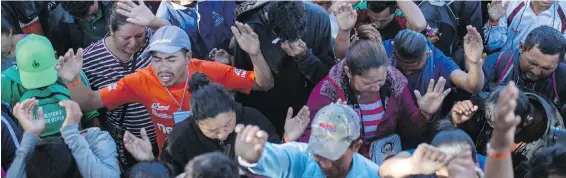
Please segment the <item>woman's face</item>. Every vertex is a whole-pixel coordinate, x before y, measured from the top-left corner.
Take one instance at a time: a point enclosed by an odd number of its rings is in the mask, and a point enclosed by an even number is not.
[[[146,35],[145,28],[140,26],[128,23],[119,27],[117,31],[113,32],[112,31],[112,35],[116,48],[124,53],[132,55],[141,50],[141,48],[145,45],[146,39]]]
[[[225,140],[228,136],[230,134],[234,131],[236,124],[236,115],[234,111],[229,111],[231,112],[223,112],[214,117],[204,119],[204,120],[197,121],[199,127],[205,136],[211,139],[221,140],[221,141]]]
[[[362,96],[372,96],[379,92],[380,88],[385,84],[387,73],[387,66],[380,66],[382,67],[369,69],[365,71],[360,75],[354,75],[352,76],[348,68],[345,69],[347,74],[350,79],[350,85]]]

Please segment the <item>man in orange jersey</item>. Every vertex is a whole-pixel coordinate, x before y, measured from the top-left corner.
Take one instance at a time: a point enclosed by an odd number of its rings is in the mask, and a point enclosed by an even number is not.
[[[191,59],[191,49],[189,36],[181,29],[175,26],[165,26],[156,31],[152,37],[148,48],[142,55],[151,59],[151,66],[137,71],[98,91],[93,91],[81,84],[77,74],[81,69],[83,60],[82,49],[78,49],[76,54],[71,50],[64,56],[59,58],[58,72],[60,77],[66,80],[72,99],[80,104],[82,110],[88,111],[105,107],[111,109],[127,103],[142,103],[148,111],[156,129],[157,139],[160,150],[168,134],[176,123],[186,118],[190,112],[190,94],[187,83],[191,75],[197,72],[203,73],[215,82],[219,83],[231,90],[248,93],[252,90],[269,90],[273,85],[273,77],[267,64],[260,50],[258,37],[248,25],[236,22],[236,27],[232,27],[232,31],[237,41],[252,58],[254,65],[254,71],[246,71],[215,62],[196,59]]]

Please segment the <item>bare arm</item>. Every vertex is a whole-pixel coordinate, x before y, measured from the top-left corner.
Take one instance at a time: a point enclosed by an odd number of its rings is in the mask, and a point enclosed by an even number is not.
[[[78,74],[77,77],[75,77],[74,81],[68,82],[70,83],[68,87],[70,95],[72,100],[78,103],[81,108],[82,111],[90,111],[102,108],[104,107],[104,103],[103,103],[98,91],[93,91],[89,88],[84,85],[79,78]],[[77,85],[75,86],[73,88],[73,85]]]
[[[239,46],[248,54],[253,65],[253,69],[256,77],[253,85],[252,90],[266,91],[272,88],[274,84],[274,80],[272,75],[271,70],[264,57],[261,50],[258,36],[248,24],[244,24],[240,22],[236,22],[234,26],[230,28]]]
[[[343,3],[344,4],[338,5],[334,11],[336,16],[336,20],[340,30],[336,36],[335,45],[335,56],[340,59],[343,59],[351,44],[350,39],[351,31],[355,25],[357,18],[357,12],[353,10],[352,5]]]
[[[336,37],[335,44],[335,54],[338,59],[343,59],[351,45],[350,36],[351,32],[350,31],[352,30],[345,30],[347,31],[340,30],[337,35]]]
[[[252,90],[261,91],[267,91],[274,87],[274,81],[270,68],[267,63],[261,51],[256,55],[249,55],[253,65],[253,69],[256,77],[255,80]]]
[[[379,171],[379,175],[382,177],[388,177],[399,178],[406,177],[412,175],[413,175],[411,167],[411,155],[407,152],[402,152],[391,158],[390,158],[384,161],[380,167]]]
[[[493,124],[494,130],[488,148],[488,158],[487,158],[485,175],[489,178],[510,178],[514,177],[514,174],[511,155],[511,149],[515,135],[516,127],[520,122],[520,117],[515,115],[514,111],[517,105],[516,101],[520,92],[513,82],[511,82],[501,91],[496,104],[495,117],[493,120]]]
[[[426,20],[421,10],[420,9],[414,2],[410,1],[401,0],[397,0],[397,4],[404,14],[407,20],[408,27],[413,30],[419,32],[423,31],[426,27],[427,25]]]
[[[459,88],[466,90],[467,92],[474,93],[478,93],[482,90],[484,82],[484,77],[483,73],[482,66],[477,64],[469,64],[467,68],[469,69],[468,74],[461,70],[456,70],[450,74],[450,79],[452,83],[453,83]]]

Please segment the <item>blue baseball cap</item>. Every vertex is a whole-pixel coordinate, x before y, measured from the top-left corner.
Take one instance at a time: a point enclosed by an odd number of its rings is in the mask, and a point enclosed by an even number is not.
[[[170,54],[174,53],[182,49],[187,49],[185,50],[191,51],[191,44],[190,39],[186,32],[180,28],[176,26],[168,25],[169,26],[164,26],[155,31],[150,40],[148,48],[142,53],[142,58],[146,58],[149,57],[150,52],[160,52]]]

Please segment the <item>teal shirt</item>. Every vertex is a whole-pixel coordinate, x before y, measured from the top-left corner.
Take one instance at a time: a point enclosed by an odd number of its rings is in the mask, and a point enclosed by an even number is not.
[[[7,76],[5,74],[9,72],[2,71],[1,88],[1,100],[8,103],[12,107],[14,107],[16,103],[20,102],[20,100],[23,95],[27,90],[19,83],[12,80]],[[98,110],[94,110],[94,111],[83,113],[82,121],[90,120],[99,116]],[[81,71],[79,75],[83,84],[90,88],[90,84],[85,74]],[[17,70],[17,66],[14,66],[6,70]],[[55,122],[51,124],[62,124],[62,120],[61,122]],[[46,135],[41,135],[44,136]]]
[[[86,19],[77,19],[77,24],[80,28],[83,33],[84,33],[83,38],[83,46],[88,46],[93,43],[105,37],[108,32],[108,24],[105,19],[101,8],[100,7],[94,18],[88,20]]]

